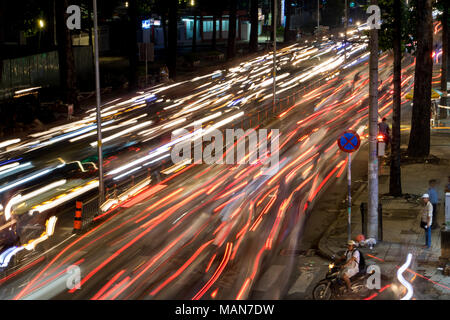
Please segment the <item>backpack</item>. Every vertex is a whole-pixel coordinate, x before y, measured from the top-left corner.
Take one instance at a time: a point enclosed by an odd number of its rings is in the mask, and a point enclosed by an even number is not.
[[[359,273],[364,273],[366,269],[366,264],[364,256],[358,249],[354,249],[359,252],[360,257],[359,266]]]

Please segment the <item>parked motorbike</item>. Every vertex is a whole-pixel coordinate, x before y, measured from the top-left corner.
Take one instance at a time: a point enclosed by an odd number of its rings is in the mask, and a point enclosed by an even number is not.
[[[385,133],[379,132],[377,135],[377,152],[378,156],[384,156],[389,153],[389,149],[390,139],[389,135]]]
[[[334,256],[332,261],[329,265],[329,269],[327,273],[325,278],[316,285],[313,290],[313,300],[325,300],[338,299],[344,297],[346,294],[346,288],[345,281],[341,279],[339,275],[341,268],[341,264],[337,265],[334,261]],[[366,295],[371,290],[366,287],[366,281],[370,276],[372,274],[367,274],[366,270],[362,270],[351,278],[351,287],[354,293],[356,293],[359,295]]]

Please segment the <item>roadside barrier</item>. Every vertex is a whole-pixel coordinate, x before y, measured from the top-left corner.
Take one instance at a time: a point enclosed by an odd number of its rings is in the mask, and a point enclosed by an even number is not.
[[[76,233],[80,232],[82,225],[82,209],[83,203],[80,201],[76,201],[76,207],[74,221],[73,233]]]

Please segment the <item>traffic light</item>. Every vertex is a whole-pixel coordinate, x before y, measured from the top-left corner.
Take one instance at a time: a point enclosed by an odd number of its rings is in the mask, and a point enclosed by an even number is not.
[[[350,7],[353,8],[355,7],[355,2],[353,1],[351,2],[350,3]]]

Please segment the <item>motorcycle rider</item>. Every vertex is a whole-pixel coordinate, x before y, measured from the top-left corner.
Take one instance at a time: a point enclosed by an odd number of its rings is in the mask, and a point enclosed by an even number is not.
[[[356,244],[353,240],[349,240],[347,244],[347,249],[342,257],[337,260],[337,262],[345,260],[346,262],[341,268],[340,277],[345,281],[347,288],[348,292],[352,292],[350,278],[357,274],[359,272],[360,254],[358,250],[356,250],[355,245]]]

